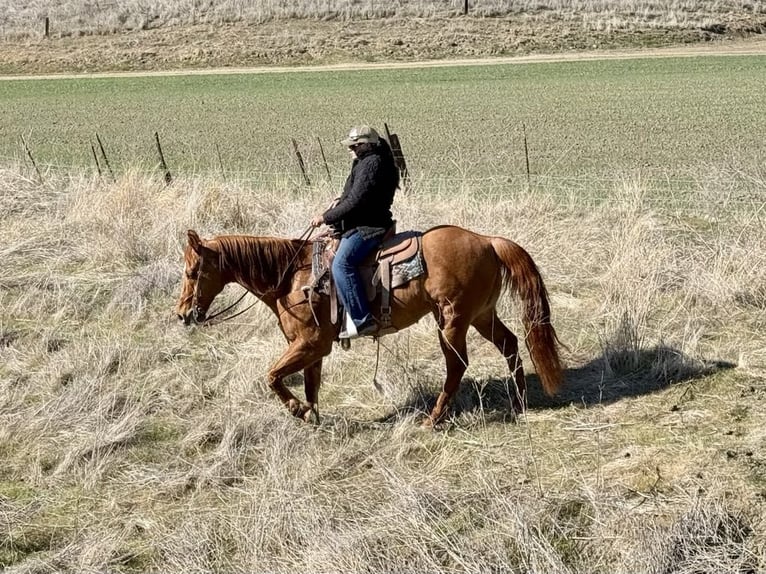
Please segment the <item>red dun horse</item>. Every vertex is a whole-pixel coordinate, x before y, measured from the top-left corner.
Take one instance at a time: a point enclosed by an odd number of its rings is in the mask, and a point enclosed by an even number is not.
[[[391,303],[391,324],[397,330],[406,329],[430,312],[438,324],[438,337],[446,362],[446,380],[425,426],[441,421],[468,365],[466,335],[471,326],[500,350],[506,360],[516,387],[513,408],[520,412],[525,401],[526,385],[516,337],[496,315],[496,304],[505,286],[522,300],[526,344],[545,393],[553,396],[562,384],[563,378],[556,333],[550,322],[550,309],[546,290],[539,272],[530,255],[516,243],[500,237],[483,236],[458,227],[442,226],[426,231],[422,238],[422,249],[427,273],[394,290]],[[318,416],[317,408],[323,358],[328,355],[338,337],[340,325],[330,322],[330,300],[325,294],[308,298],[302,288],[311,282],[312,243],[295,239],[230,235],[204,240],[190,229],[184,255],[185,267],[182,288],[176,311],[185,324],[204,322],[209,306],[227,283],[236,282],[254,294],[273,311],[289,346],[268,372],[268,384],[292,414],[307,421]],[[302,403],[283,383],[286,376],[303,370],[306,402]],[[380,309],[379,302],[370,307]]]

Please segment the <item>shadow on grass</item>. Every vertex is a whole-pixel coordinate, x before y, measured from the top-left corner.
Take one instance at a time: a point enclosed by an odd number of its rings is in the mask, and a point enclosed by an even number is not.
[[[663,345],[648,349],[616,351],[608,348],[598,357],[579,367],[565,369],[563,387],[555,398],[544,395],[538,376],[533,373],[527,374],[527,405],[529,409],[548,409],[564,407],[574,403],[586,406],[612,403],[625,398],[646,395],[679,383],[696,379],[724,370],[732,369],[737,365],[723,361],[705,361],[687,356],[677,349]],[[483,380],[464,378],[452,404],[452,416],[470,416],[475,413],[482,414],[484,421],[504,421],[513,419],[510,404],[515,388],[510,378],[494,378]],[[411,389],[409,398],[394,411],[380,418],[377,422],[393,422],[414,412],[429,413],[435,404],[439,392],[424,387]]]
[[[713,360],[709,361],[693,358],[670,346],[660,345],[648,349],[615,351],[611,350],[577,368],[567,369],[565,376],[565,384],[558,396],[552,399],[544,396],[538,384],[529,390],[529,404],[548,408],[578,403],[588,406],[598,404],[609,404],[625,398],[647,395],[676,384],[701,378],[717,372],[736,368],[735,364],[725,361]]]

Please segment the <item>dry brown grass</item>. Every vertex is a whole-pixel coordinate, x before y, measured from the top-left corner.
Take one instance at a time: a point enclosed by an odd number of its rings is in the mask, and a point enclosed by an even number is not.
[[[470,572],[756,572],[766,568],[763,497],[766,492],[766,328],[766,230],[763,199],[766,180],[757,168],[708,174],[677,204],[655,202],[651,182],[635,179],[617,183],[607,200],[594,205],[580,189],[517,185],[502,194],[482,195],[469,184],[448,191],[419,180],[416,193],[398,195],[395,207],[402,227],[423,228],[445,221],[511,237],[526,247],[542,268],[552,299],[555,325],[569,349],[566,389],[554,402],[543,398],[532,373],[529,412],[515,421],[509,415],[505,364],[492,347],[473,336],[470,341],[472,362],[449,424],[440,432],[423,432],[415,420],[436,394],[444,372],[431,320],[382,341],[379,395],[372,386],[375,349],[371,342],[357,342],[349,354],[335,350],[326,363],[321,425],[313,428],[291,419],[266,389],[264,374],[284,346],[273,319],[262,305],[219,327],[182,330],[171,313],[181,274],[180,250],[187,226],[207,235],[225,231],[297,236],[333,190],[255,187],[204,179],[181,179],[168,188],[144,176],[127,174],[113,184],[82,174],[62,178],[49,173],[42,187],[17,166],[0,171],[0,453],[0,562],[8,572],[92,571],[361,572],[377,571]],[[514,306],[508,301],[501,312],[517,328]]]
[[[402,0],[395,2],[382,2],[378,0],[305,0],[297,2],[278,1],[226,0],[218,2],[146,0],[111,1],[71,0],[51,4],[37,0],[23,3],[4,0],[0,2],[1,24],[5,34],[28,33],[30,29],[37,29],[44,18],[49,17],[59,30],[69,34],[88,33],[111,33],[122,30],[136,30],[169,26],[183,26],[204,23],[217,24],[235,22],[261,23],[276,19],[350,20],[354,19],[455,17],[463,14],[464,2],[457,0],[450,2],[431,0]],[[717,24],[737,16],[764,15],[766,7],[761,1],[729,0],[688,1],[684,0],[577,0],[573,1],[551,0],[534,1],[500,0],[470,1],[470,14],[479,17],[508,17],[521,16],[532,19],[555,20],[574,20],[586,26],[617,29],[632,27],[673,27],[702,26],[708,23]]]
[[[0,166],[0,569],[9,572],[368,572],[372,571],[589,573],[754,572],[766,570],[763,499],[766,494],[766,235],[763,168],[751,165],[701,174],[681,201],[664,201],[651,180],[617,181],[602,202],[581,182],[497,183],[489,194],[469,180],[436,186],[421,178],[412,194],[400,194],[395,207],[402,227],[423,228],[447,222],[513,238],[526,247],[541,266],[551,295],[555,325],[569,349],[566,390],[555,401],[544,398],[531,374],[530,410],[515,420],[510,415],[505,364],[477,335],[470,339],[471,364],[447,428],[435,433],[420,431],[416,418],[432,403],[444,373],[431,320],[382,341],[379,394],[372,385],[375,347],[360,341],[349,354],[335,350],[326,362],[321,426],[309,427],[290,418],[266,389],[264,374],[284,346],[273,318],[262,305],[214,329],[182,330],[171,313],[181,274],[180,253],[185,229],[299,236],[309,218],[334,190],[187,178],[168,188],[142,174],[125,174],[113,185],[84,173],[45,173],[45,185],[20,166]],[[0,38],[8,71],[47,71],[348,60],[348,44],[327,39],[353,35],[352,50],[358,59],[494,55],[529,50],[583,49],[638,31],[643,43],[715,38],[719,24],[742,30],[763,25],[764,2],[488,1],[474,4],[474,19],[455,18],[463,2],[190,2],[0,2]],[[54,38],[38,42],[43,16],[51,17]],[[502,314],[518,330],[514,305],[505,301]],[[366,49],[357,39],[375,38]]]
[[[422,0],[387,2],[376,0],[332,0],[292,2],[229,0],[217,2],[149,0],[110,1],[16,2],[0,0],[0,74],[62,73],[286,65],[354,63],[480,58],[606,50],[615,50],[740,44],[743,39],[762,39],[766,29],[766,3],[759,1],[729,0],[681,1],[617,0],[537,1],[484,0],[472,3],[469,17],[462,16],[463,3]],[[50,37],[43,38],[45,17],[50,19]]]

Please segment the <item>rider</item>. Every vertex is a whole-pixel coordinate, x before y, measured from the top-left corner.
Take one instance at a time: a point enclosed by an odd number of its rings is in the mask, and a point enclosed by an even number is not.
[[[336,204],[322,214],[314,217],[311,222],[314,228],[326,223],[342,235],[332,266],[332,272],[341,302],[353,321],[359,336],[377,334],[378,326],[369,309],[365,289],[357,268],[370,253],[379,247],[386,233],[393,225],[391,207],[395,192],[399,184],[399,172],[388,143],[378,135],[377,130],[365,125],[352,128],[348,137],[340,143],[348,147],[353,161],[350,173],[345,183],[342,195]]]

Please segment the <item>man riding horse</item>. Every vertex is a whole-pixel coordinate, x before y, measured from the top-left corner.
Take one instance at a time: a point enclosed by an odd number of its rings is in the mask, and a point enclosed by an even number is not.
[[[379,247],[387,233],[394,225],[391,210],[395,192],[399,184],[399,172],[388,143],[378,135],[376,130],[368,126],[353,127],[347,138],[340,142],[348,147],[352,160],[351,171],[345,183],[343,193],[335,205],[310,221],[315,228],[327,224],[342,237],[332,264],[332,273],[341,303],[353,322],[357,336],[376,335],[380,329],[370,310],[365,290],[358,267],[371,253]],[[344,329],[339,338],[347,338],[354,335]]]
[[[563,383],[563,367],[559,354],[559,340],[551,322],[551,309],[543,277],[529,253],[516,243],[501,236],[485,235],[450,225],[437,226],[417,234],[418,262],[422,258],[421,272],[400,283],[387,282],[388,289],[381,291],[381,326],[374,320],[358,268],[380,245],[393,225],[391,206],[400,178],[389,146],[371,127],[356,127],[343,142],[353,152],[353,164],[342,195],[335,206],[312,219],[312,226],[329,225],[342,237],[332,268],[341,300],[359,335],[379,335],[404,330],[430,313],[436,322],[438,339],[446,364],[446,378],[425,425],[432,426],[443,420],[468,365],[467,334],[470,327],[496,346],[508,365],[510,377],[509,397],[515,413],[523,410],[526,403],[526,382],[516,336],[497,315],[497,305],[504,290],[520,299],[524,339],[540,383],[547,395],[554,395]],[[268,384],[294,417],[319,422],[318,405],[323,359],[331,353],[340,326],[333,318],[333,292],[311,291],[314,283],[313,262],[317,241],[243,235],[221,235],[206,240],[190,229],[184,255],[184,272],[176,313],[185,325],[205,322],[212,302],[228,283],[237,282],[267,305],[276,318],[289,346],[268,371]],[[302,370],[306,402],[299,400],[285,383],[286,377]],[[353,333],[340,333],[341,341]]]

